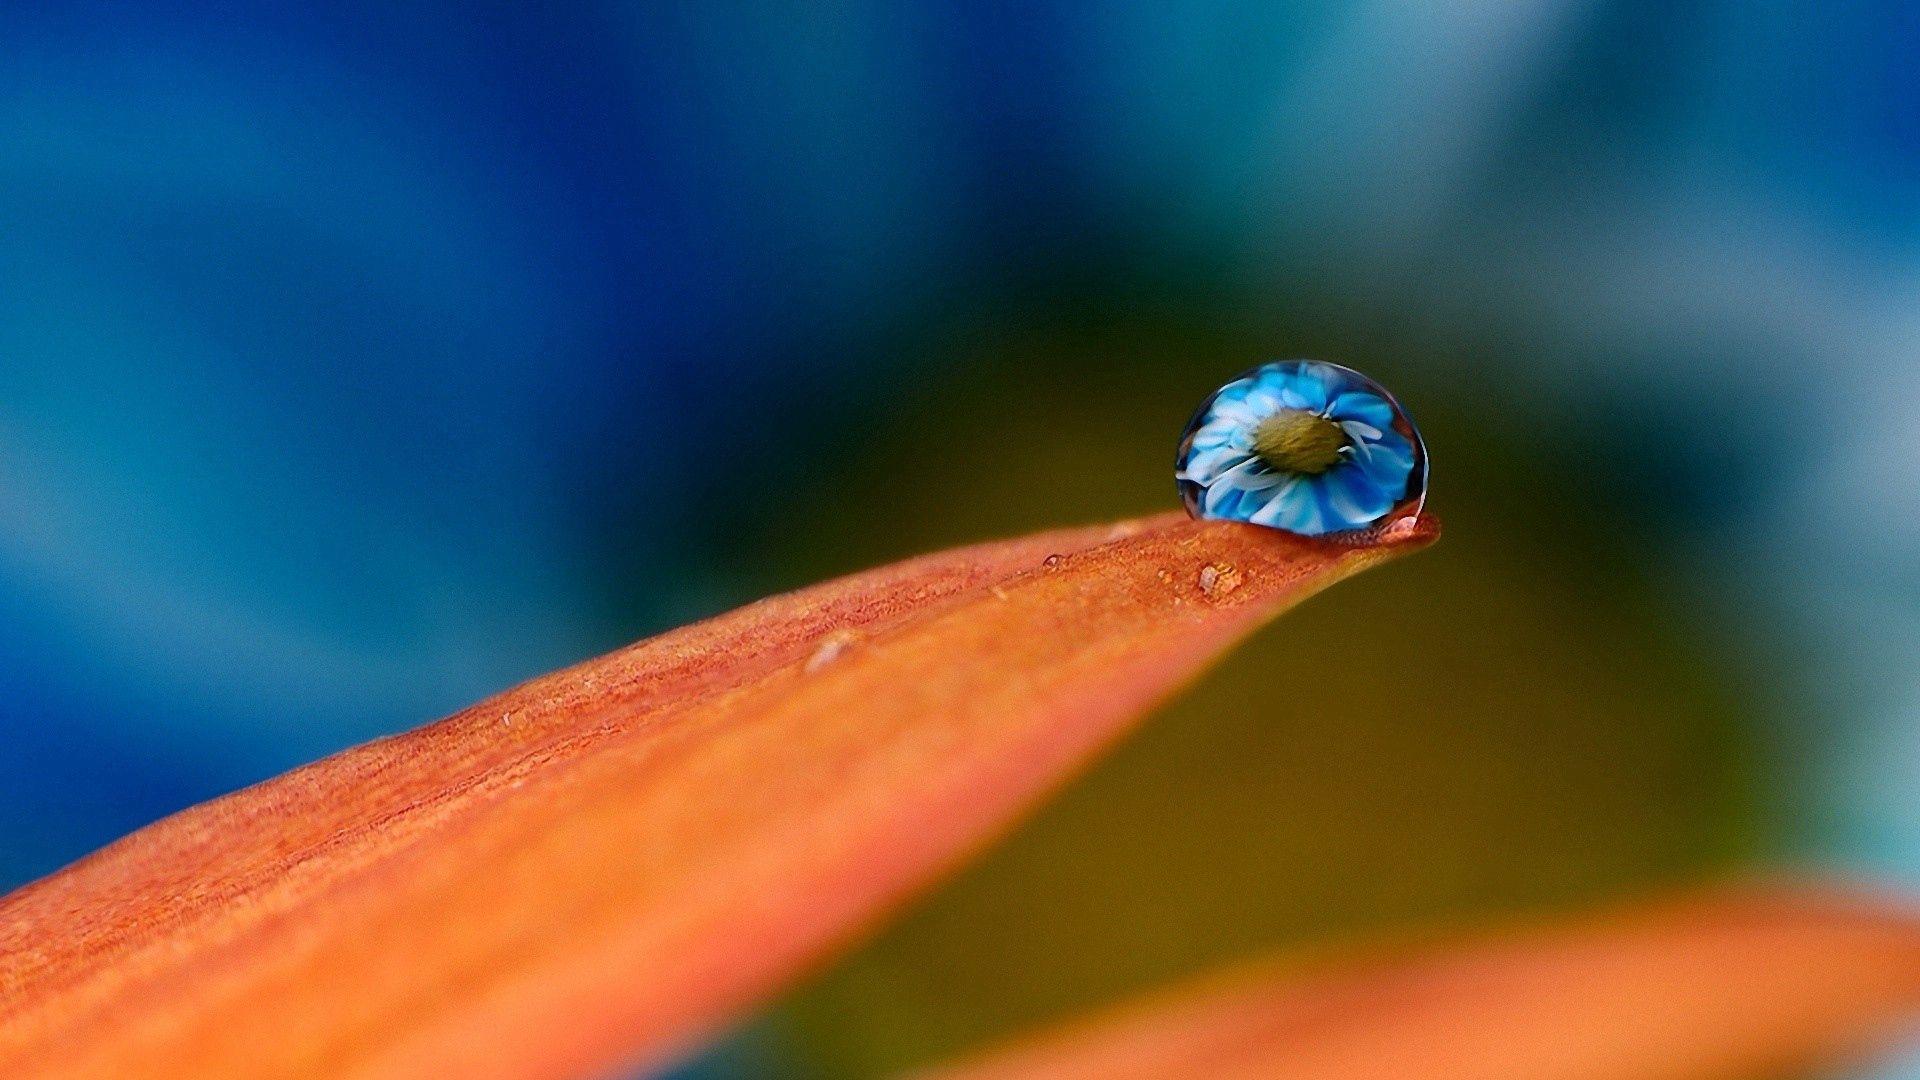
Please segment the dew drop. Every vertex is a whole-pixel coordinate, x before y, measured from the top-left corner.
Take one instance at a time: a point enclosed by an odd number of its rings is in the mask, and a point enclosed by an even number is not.
[[[803,668],[805,674],[814,674],[841,657],[854,643],[856,635],[846,632],[836,632],[826,637],[809,657]]]
[[[1224,597],[1239,588],[1244,579],[1243,573],[1230,564],[1219,563],[1202,566],[1197,577],[1197,584],[1201,592],[1210,597]]]
[[[1384,527],[1419,515],[1426,494],[1428,466],[1425,443],[1397,400],[1375,381],[1350,368],[1318,361],[1296,360],[1272,362],[1247,371],[1207,397],[1183,431],[1176,458],[1176,480],[1183,503],[1192,517],[1244,521],[1311,537]]]

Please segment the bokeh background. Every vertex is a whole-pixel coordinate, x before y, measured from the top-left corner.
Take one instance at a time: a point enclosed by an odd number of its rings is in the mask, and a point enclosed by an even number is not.
[[[1311,0],[1299,3],[386,4],[112,5],[14,0],[0,8],[0,887],[28,881],[149,820],[369,737],[414,726],[537,673],[763,594],[948,543],[1172,507],[1172,444],[1192,405],[1227,377],[1263,359],[1306,355],[1358,366],[1397,390],[1429,437],[1444,544],[1319,599],[1261,637],[985,860],[685,1071],[688,1077],[865,1080],[1250,952],[1573,905],[1724,874],[1809,865],[1920,886],[1920,25],[1909,3],[1715,0]]]

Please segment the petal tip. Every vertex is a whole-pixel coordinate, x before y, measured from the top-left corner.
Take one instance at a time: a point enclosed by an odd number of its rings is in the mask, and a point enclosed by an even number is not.
[[[1438,540],[1442,533],[1442,526],[1438,516],[1423,512],[1391,522],[1381,528],[1373,542],[1378,545],[1390,545],[1417,548],[1429,545]]]

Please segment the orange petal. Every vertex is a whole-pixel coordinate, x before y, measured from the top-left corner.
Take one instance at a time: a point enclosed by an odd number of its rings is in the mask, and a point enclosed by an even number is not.
[[[1433,539],[1438,526],[1418,520],[1363,545],[1337,546],[1249,526],[1164,516],[1116,526],[1051,533],[926,557],[763,602],[532,682],[427,728],[370,744],[160,822],[0,902],[0,1075],[190,1077],[254,1075],[572,1077],[665,1060],[779,987],[976,848],[1254,626],[1337,579]]]
[[[1213,1080],[1514,1080],[1725,1080],[1786,1075],[1920,1020],[1920,916],[1833,894],[1737,892],[1485,939],[1432,954],[1345,964],[1309,973],[1279,962],[1255,965],[1025,1041],[967,1063],[915,1075],[917,1080],[1158,1080],[1199,1076]]]

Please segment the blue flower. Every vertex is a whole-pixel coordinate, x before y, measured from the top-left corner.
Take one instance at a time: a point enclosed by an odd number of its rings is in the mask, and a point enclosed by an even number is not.
[[[1241,520],[1311,536],[1365,528],[1424,494],[1424,452],[1417,434],[1386,390],[1351,369],[1321,362],[1289,361],[1268,363],[1220,389],[1199,409],[1182,440],[1175,474],[1190,512],[1197,517]]]

